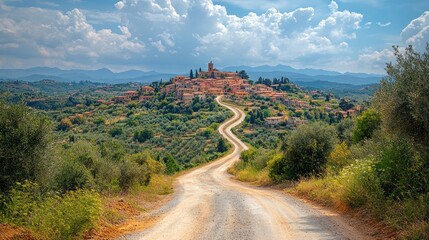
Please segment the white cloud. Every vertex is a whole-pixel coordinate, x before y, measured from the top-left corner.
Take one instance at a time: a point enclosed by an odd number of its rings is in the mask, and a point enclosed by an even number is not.
[[[392,22],[381,23],[383,22],[377,22],[377,25],[381,27],[386,27],[392,24],[390,23]]]
[[[15,8],[10,11],[4,10],[0,11],[0,47],[4,53],[0,59],[10,57],[30,59],[35,62],[41,59],[50,63],[56,62],[64,65],[81,64],[123,64],[134,65],[139,64],[160,70],[174,71],[200,65],[211,59],[215,59],[225,65],[247,64],[251,65],[299,62],[304,58],[310,65],[313,57],[322,55],[327,59],[341,59],[343,53],[350,51],[349,42],[356,38],[364,15],[341,9],[334,0],[324,7],[330,10],[327,16],[316,22],[314,7],[298,8],[293,11],[282,12],[272,7],[262,14],[251,13],[242,17],[228,14],[224,6],[213,4],[212,0],[122,0],[115,3],[119,16],[115,16],[115,22],[120,18],[118,29],[106,29],[96,30],[85,16],[92,13],[76,9],[66,13],[62,12],[37,8]],[[92,17],[101,21],[108,15],[99,14]],[[19,53],[12,46],[19,45]],[[158,67],[163,65],[164,69]]]
[[[358,58],[358,62],[361,68],[367,70],[365,71],[374,72],[378,72],[384,68],[388,62],[392,62],[396,59],[395,58],[393,50],[385,49],[384,49],[380,51],[369,51],[365,53],[360,54]]]
[[[331,12],[332,13],[333,13],[337,12],[339,7],[337,3],[335,1],[331,1],[330,5],[329,3],[329,8]]]
[[[118,34],[109,29],[95,30],[88,22],[82,11],[75,9],[65,13],[59,11],[49,10],[38,8],[15,8],[8,12],[3,11],[0,18],[0,43],[3,48],[0,58],[4,59],[13,58],[21,59],[22,62],[30,65],[41,64],[45,62],[54,63],[65,63],[69,64],[73,61],[77,66],[97,63],[98,65],[107,64],[114,61],[119,62],[125,59],[130,59],[130,56],[143,52],[144,48],[144,44],[131,38],[131,34],[126,26],[121,26],[120,29],[122,33]],[[18,50],[13,46],[19,46]]]
[[[402,40],[405,44],[409,45],[413,45],[413,47],[419,51],[424,51],[427,42],[429,42],[429,11],[426,11],[419,17],[413,20],[402,30],[401,35]]]
[[[178,51],[177,56],[186,59],[179,63],[190,65],[203,62],[209,59],[217,59],[225,65],[243,63],[244,60],[247,64],[266,64],[290,61],[305,56],[313,54],[337,54],[347,48],[349,39],[356,39],[356,32],[360,27],[362,14],[351,12],[347,10],[341,11],[334,0],[327,6],[331,11],[329,16],[314,25],[311,21],[315,13],[314,8],[299,8],[290,12],[281,12],[274,8],[270,8],[263,14],[250,13],[243,17],[228,15],[225,7],[215,4],[210,0],[176,0],[172,1],[150,0],[121,1],[125,4],[121,9],[123,25],[127,26],[140,39],[146,42],[152,57],[146,60],[162,62],[168,57],[163,52]]]
[[[117,9],[121,10],[125,5],[126,4],[122,1],[120,1],[116,3],[115,6]]]

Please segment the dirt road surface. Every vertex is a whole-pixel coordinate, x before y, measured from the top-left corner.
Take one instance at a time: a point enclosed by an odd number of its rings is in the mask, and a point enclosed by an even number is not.
[[[120,239],[178,240],[191,239],[229,239],[233,240],[244,239],[303,239],[307,240],[316,239],[371,239],[347,224],[343,218],[333,213],[309,205],[289,195],[270,189],[250,186],[233,179],[226,171],[234,162],[238,161],[240,152],[248,148],[230,130],[244,120],[245,114],[239,109],[220,102],[221,97],[217,97],[218,103],[230,109],[235,114],[232,118],[220,126],[219,132],[234,145],[235,149],[231,154],[216,161],[179,177],[173,200],[157,212],[159,220],[156,224],[142,232],[135,233],[121,237]]]

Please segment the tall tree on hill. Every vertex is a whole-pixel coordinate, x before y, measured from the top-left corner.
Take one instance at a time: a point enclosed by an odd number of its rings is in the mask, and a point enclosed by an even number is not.
[[[44,117],[38,115],[30,111],[25,105],[7,105],[0,102],[0,183],[0,192],[4,193],[12,187],[17,182],[21,182],[25,180],[36,181],[43,180],[42,172],[46,166],[47,152],[50,142],[51,127],[49,121]]]
[[[190,73],[190,79],[193,79],[194,77],[193,70],[191,68]]]
[[[249,77],[245,70],[241,70],[239,73],[239,76],[244,79],[249,79]]]
[[[400,52],[398,47],[394,47],[394,53],[396,57],[396,63],[389,63],[386,67],[387,75],[381,82],[380,88],[375,96],[376,109],[380,111],[383,123],[390,132],[402,138],[407,138],[424,148],[429,152],[429,94],[429,83],[428,79],[429,73],[429,44],[427,44],[424,53],[415,52],[412,46],[407,47],[404,53]]]

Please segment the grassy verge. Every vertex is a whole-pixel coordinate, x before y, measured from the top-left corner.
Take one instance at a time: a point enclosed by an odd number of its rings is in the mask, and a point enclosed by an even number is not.
[[[151,182],[148,186],[133,188],[128,194],[108,195],[102,197],[103,204],[101,217],[96,227],[86,234],[86,238],[93,239],[112,239],[133,231],[142,230],[150,226],[154,223],[154,219],[149,216],[145,216],[145,213],[149,212],[158,208],[170,199],[170,195],[173,191],[173,185],[174,177],[165,175],[154,175],[151,180]]]

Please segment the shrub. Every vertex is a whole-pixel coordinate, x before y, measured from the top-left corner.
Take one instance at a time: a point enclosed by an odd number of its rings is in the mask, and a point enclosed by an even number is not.
[[[140,173],[141,181],[143,181],[144,185],[148,185],[150,181],[152,173],[153,174],[159,174],[164,172],[165,168],[164,164],[154,160],[148,151],[144,151],[144,152],[133,154],[126,157],[126,160],[135,162],[136,163],[140,165]]]
[[[336,127],[338,137],[341,142],[346,142],[349,146],[351,143],[351,137],[354,130],[355,124],[353,119],[351,118],[346,118],[337,124]]]
[[[124,191],[128,191],[131,187],[136,186],[140,183],[141,175],[142,174],[141,167],[140,165],[133,161],[127,160],[123,160],[119,165],[120,170],[121,174],[119,181],[119,184],[120,188]]]
[[[334,173],[338,173],[342,168],[349,164],[350,164],[350,158],[351,152],[348,146],[345,142],[343,142],[339,144],[336,144],[334,150],[330,153],[328,158],[327,165],[328,169],[334,172]]]
[[[114,128],[110,130],[109,133],[112,137],[115,137],[123,134],[123,132],[122,128]]]
[[[371,138],[375,130],[376,130],[380,127],[381,123],[381,118],[379,113],[372,109],[368,109],[370,110],[365,111],[362,115],[357,118],[356,117],[355,127],[354,129],[351,137],[354,143],[357,143],[365,139],[367,139]]]
[[[361,160],[357,160],[352,164],[344,168],[340,173],[338,180],[343,187],[344,191],[343,196],[342,196],[344,200],[350,207],[355,208],[359,207],[366,206],[371,209],[377,209],[383,199],[383,193],[380,184],[380,182],[377,176],[375,166],[375,159],[365,159]],[[379,211],[383,211],[380,208]]]
[[[166,166],[165,172],[170,175],[171,175],[179,171],[180,171],[180,167],[176,161],[171,154],[168,154],[168,155],[163,158],[165,159],[163,159]]]
[[[333,148],[336,140],[335,137],[335,130],[330,126],[320,123],[311,123],[313,124],[304,125],[293,132],[287,142],[287,148],[283,158],[274,163],[270,171],[270,176],[276,181],[287,180],[295,180],[301,177],[309,176],[313,174],[318,174],[324,171],[328,155]]]
[[[105,118],[100,116],[101,117],[96,117],[98,118],[94,119],[93,123],[97,125],[100,125],[105,124],[106,119]]]
[[[376,165],[377,170],[385,196],[394,199],[402,199],[412,197],[416,197],[420,194],[428,193],[429,189],[429,180],[427,176],[429,176],[429,170],[424,163],[424,158],[413,149],[412,145],[404,140],[395,140],[384,145],[381,150],[381,154]]]
[[[77,237],[82,237],[83,233],[94,227],[101,213],[101,201],[99,196],[96,192],[88,190],[80,190],[67,193],[63,195],[42,193],[38,185],[30,182],[26,182],[22,184],[18,184],[8,193],[8,197],[3,202],[4,207],[2,213],[2,218],[6,222],[15,225],[27,227],[33,230],[43,239],[74,239]]]
[[[62,196],[55,196],[46,198],[41,202],[40,206],[36,208],[32,217],[31,228],[35,229],[41,232],[50,239],[74,239],[77,237],[82,237],[83,233],[95,226],[101,214],[101,201],[99,196],[96,192],[88,190],[80,190],[69,192]]]
[[[141,143],[146,141],[147,140],[152,138],[153,136],[153,132],[149,129],[145,128],[147,129],[137,129],[134,134],[134,140],[135,140]]]
[[[107,141],[102,143],[100,149],[101,156],[106,159],[116,162],[118,162],[125,156],[126,152],[126,150],[123,144],[119,141],[115,139],[110,140],[112,141]]]
[[[65,118],[61,120],[57,127],[57,130],[63,131],[67,131],[71,129],[73,126],[72,122],[67,118]]]
[[[217,150],[217,152],[223,153],[223,152],[227,151],[227,145],[224,139],[222,138],[224,137],[220,137],[218,141]]]
[[[65,161],[61,166],[58,172],[54,178],[54,187],[58,190],[62,192],[73,190],[89,188],[93,185],[93,178],[90,172],[82,163],[75,161]]]
[[[251,162],[255,157],[257,153],[257,150],[254,148],[249,148],[249,149],[242,152],[241,151],[240,158],[241,160],[246,163]]]
[[[50,143],[50,125],[47,119],[32,112],[26,107],[22,105],[6,105],[0,102],[0,161],[1,165],[0,170],[0,192],[5,192],[11,188],[16,182],[27,180],[36,181],[44,174],[43,171],[46,164],[46,160],[47,156],[46,152]]]
[[[97,190],[103,192],[103,191],[112,192],[117,192],[120,190],[119,181],[121,174],[118,164],[114,162],[108,160],[100,159],[102,160],[96,162],[95,165],[94,174],[94,178],[95,186]]]

